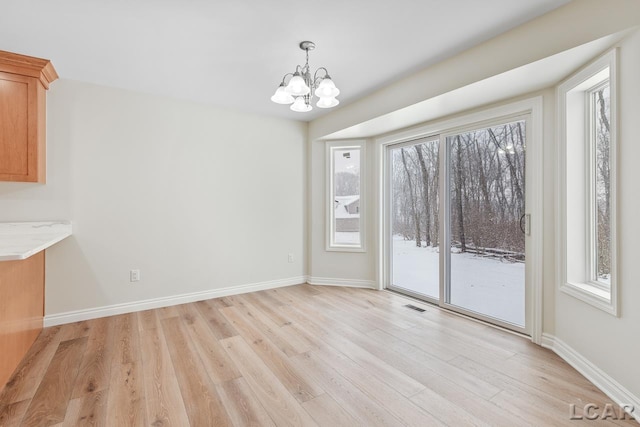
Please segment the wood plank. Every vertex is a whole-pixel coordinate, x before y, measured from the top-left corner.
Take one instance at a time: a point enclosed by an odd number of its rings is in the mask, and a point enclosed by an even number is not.
[[[589,396],[582,394],[576,390],[568,392],[561,387],[546,386],[546,383],[540,382],[541,388],[536,388],[526,383],[505,374],[503,372],[488,368],[472,360],[460,356],[459,358],[454,359],[451,363],[475,376],[493,384],[511,394],[507,398],[515,398],[528,399],[536,402],[537,406],[545,408],[547,412],[552,413],[556,411],[557,416],[566,414],[570,404],[574,404],[576,409],[575,413],[580,415],[586,402],[594,403],[603,408],[607,400],[602,394]],[[505,402],[505,396],[503,396],[501,401]]]
[[[61,326],[60,339],[61,342],[78,338],[85,337],[90,335],[91,328],[94,321],[91,320],[87,321],[83,321],[75,322],[67,324]]]
[[[555,413],[548,408],[537,405],[537,402],[533,402],[529,399],[523,399],[517,396],[508,391],[504,390],[491,399],[491,402],[508,412],[510,412],[515,416],[523,417],[536,425],[570,426],[575,425],[575,421],[570,420],[568,414],[568,405],[563,413]]]
[[[287,390],[278,379],[252,350],[242,337],[238,336],[222,340],[224,348],[237,363],[245,379],[277,426],[313,426],[317,425],[310,416]]]
[[[332,367],[345,378],[358,387],[371,399],[397,418],[405,425],[410,426],[421,427],[425,425],[436,426],[444,425],[429,413],[423,410],[397,391],[375,376],[370,374],[370,370],[359,365],[343,354],[326,348],[308,353],[311,358],[316,357],[324,361],[324,363]],[[425,386],[421,386],[420,390],[424,390]]]
[[[428,388],[411,397],[411,401],[427,411],[433,416],[445,424],[451,426],[458,426],[463,427],[468,426],[489,427],[489,424],[479,419],[475,415],[468,412],[463,405],[459,405],[449,401],[439,394]]]
[[[404,355],[415,363],[446,377],[458,384],[470,392],[486,399],[489,399],[501,391],[499,388],[452,365],[424,351],[417,351],[414,346],[396,337],[381,331],[368,334],[375,339],[381,340],[400,354]]]
[[[294,307],[289,307],[291,311],[296,311],[304,323],[299,325],[302,329],[306,329],[310,333],[317,336],[336,351],[346,354],[359,365],[368,369],[372,375],[377,377],[399,392],[408,397],[424,389],[424,385],[400,371],[393,366],[386,363],[353,342],[354,341],[346,336],[359,334],[356,330],[349,331],[349,327],[335,322],[328,317],[317,313],[309,315],[307,310]]]
[[[163,329],[178,382],[189,420],[190,424],[194,426],[207,425],[224,426],[231,425],[231,421],[224,407],[213,383],[209,377],[201,361],[196,348],[190,339],[186,329],[179,317],[172,317],[162,321]]]
[[[254,306],[241,298],[236,298],[237,302],[234,307],[241,311],[244,316],[250,319],[253,325],[257,328],[284,353],[288,356],[300,354],[310,350],[308,343],[291,336],[287,336],[285,332],[266,315]]]
[[[237,331],[230,325],[225,317],[219,312],[218,308],[208,301],[195,302],[195,305],[204,319],[205,319],[208,325],[216,339],[222,339],[238,335]]]
[[[232,305],[224,300],[224,298],[215,298],[207,300],[208,304],[217,309],[224,308]]]
[[[359,423],[334,399],[330,395],[326,393],[302,403],[303,408],[305,409],[320,426],[355,426]]]
[[[176,307],[177,306],[167,306],[169,307],[164,307],[157,309],[157,314],[161,321],[162,320],[174,317],[178,317],[179,313]]]
[[[109,390],[103,389],[77,399],[72,408],[70,403],[63,425],[83,427],[87,426],[102,427],[108,427],[107,422],[107,402]]]
[[[348,313],[357,313],[358,317],[363,319],[370,323],[379,329],[386,330],[393,328],[408,329],[419,325],[423,323],[423,319],[413,319],[409,320],[403,316],[399,316],[395,313],[386,312],[373,306],[364,303],[358,304],[355,298],[351,299],[350,295],[345,296],[332,294],[325,294],[317,298],[326,301],[344,311]]]
[[[472,393],[451,381],[447,378],[443,376],[435,376],[429,384],[427,388],[453,405],[459,406],[478,420],[478,424],[484,423],[496,427],[535,426],[531,422],[503,409],[483,398]],[[424,407],[430,406],[424,401],[429,397],[416,395],[416,402]],[[435,409],[439,416],[447,417],[441,411],[451,406],[446,404],[440,409]],[[422,393],[430,393],[428,391]]]
[[[189,309],[185,308],[185,311],[189,316],[182,316],[183,322],[198,353],[205,369],[211,380],[216,384],[232,380],[241,377],[241,373],[220,344],[211,330],[196,308],[191,304]]]
[[[139,336],[138,330],[137,317],[135,313],[126,314],[115,316],[115,358],[114,362],[122,364],[133,364],[139,361],[141,357],[140,353]]]
[[[78,398],[88,393],[103,390],[108,388],[110,383],[110,377],[115,338],[115,324],[107,318],[102,318],[93,320],[85,354],[83,358],[79,376],[75,384],[72,399]]]
[[[113,339],[115,344],[112,352],[110,373],[109,396],[107,403],[107,425],[140,425],[146,423],[145,396],[142,367],[142,359],[139,338],[139,330],[136,312],[111,317],[115,335]]]
[[[281,351],[249,321],[250,318],[243,317],[242,312],[236,307],[230,307],[220,310],[224,315],[242,335],[253,350],[280,380],[280,381],[295,398],[300,402],[304,402],[322,394],[323,390],[311,381],[305,373],[298,370],[290,362],[285,354]]]
[[[251,293],[249,294],[244,294],[243,297],[246,301],[267,315],[276,325],[281,326],[288,325],[290,322],[288,318],[284,316],[278,308],[281,304],[274,303],[275,300],[272,296],[266,293]]]
[[[66,341],[59,344],[58,348],[33,398],[24,418],[24,424],[44,426],[61,422],[65,419],[66,409],[71,396],[76,378],[78,374],[81,360],[87,344],[87,337]]]
[[[31,400],[26,400],[17,402],[6,405],[0,406],[0,426],[5,427],[16,427],[20,425],[29,406]]]
[[[65,420],[63,422],[52,425],[55,427],[75,427],[77,423],[82,406],[83,402],[83,398],[79,398],[70,400],[67,409],[65,416]]]
[[[155,329],[161,327],[160,320],[158,316],[158,310],[152,309],[153,310],[148,310],[137,312],[138,328],[139,332],[143,332],[150,329]]]
[[[121,363],[119,358],[115,358],[111,370],[111,377],[107,407],[107,425],[112,426],[134,426],[146,424],[145,397],[142,368],[140,362]]]
[[[145,396],[147,420],[152,426],[179,426],[188,425],[188,419],[170,356],[162,330],[153,328],[146,330],[142,337],[142,351],[145,356],[143,362],[143,377]]]
[[[221,396],[223,403],[227,409],[234,426],[254,426],[275,427],[274,423],[266,411],[262,406],[244,378],[237,378],[237,379],[218,384],[217,388]]]
[[[378,325],[370,321],[370,319],[365,319],[361,316],[351,314],[349,311],[341,309],[337,306],[321,298],[317,298],[312,303],[317,312],[319,307],[323,313],[331,313],[331,318],[343,324],[347,324],[352,328],[360,332],[365,333],[378,329]],[[289,288],[282,288],[278,290],[283,294],[286,294],[292,303],[288,307],[299,307],[303,305],[312,304],[308,299],[309,298],[301,297],[295,293],[290,292]]]
[[[30,399],[33,397],[58,347],[59,342],[59,334],[61,327],[57,326],[56,327],[46,328],[41,333],[20,363],[9,381],[2,390],[0,397],[0,405],[4,405]]]
[[[306,369],[313,376],[315,381],[335,400],[340,403],[344,410],[350,414],[350,416],[357,420],[356,425],[367,426],[390,426],[403,425],[400,421],[377,403],[368,397],[364,392],[347,380],[334,369],[318,359],[311,356],[311,351],[291,358],[301,369]]]

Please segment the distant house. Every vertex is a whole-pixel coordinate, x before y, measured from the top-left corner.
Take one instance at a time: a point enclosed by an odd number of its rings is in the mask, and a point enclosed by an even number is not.
[[[356,232],[360,231],[359,223],[360,221],[360,195],[351,195],[349,196],[336,196],[334,201],[335,217],[336,222],[335,227],[335,232]]]

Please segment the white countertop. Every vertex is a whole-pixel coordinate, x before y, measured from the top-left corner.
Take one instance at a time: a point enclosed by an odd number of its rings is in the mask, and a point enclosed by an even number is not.
[[[70,221],[50,221],[48,222],[26,222],[0,223],[0,261],[23,260],[59,242],[72,234],[72,227]]]

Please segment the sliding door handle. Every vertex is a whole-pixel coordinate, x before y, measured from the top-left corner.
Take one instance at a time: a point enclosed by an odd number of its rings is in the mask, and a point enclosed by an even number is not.
[[[531,233],[530,227],[531,215],[529,214],[523,214],[520,218],[519,224],[521,229],[522,233],[526,235],[530,235]]]

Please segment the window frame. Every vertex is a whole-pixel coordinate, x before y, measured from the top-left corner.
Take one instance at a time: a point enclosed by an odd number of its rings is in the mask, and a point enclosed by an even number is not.
[[[557,87],[558,125],[558,185],[557,248],[560,262],[557,279],[560,291],[617,317],[618,313],[617,248],[617,141],[618,120],[617,115],[618,90],[617,77],[617,49],[613,49],[572,75]],[[596,156],[597,143],[594,134],[593,103],[592,94],[608,82],[610,98],[610,145],[609,150],[610,186],[610,284],[597,280],[597,218],[595,214]],[[579,193],[584,201],[584,219],[568,221],[568,196]],[[574,155],[585,158],[582,165],[583,177],[569,176],[575,166],[569,166],[570,158]],[[580,255],[570,250],[576,240],[584,240],[583,258],[577,259]]]
[[[596,124],[594,118],[596,107],[593,94],[602,87],[609,86],[610,96],[611,103],[611,82],[610,77],[599,82],[587,90],[585,93],[589,100],[584,102],[589,106],[587,110],[588,118],[587,123],[589,140],[587,145],[588,151],[588,164],[586,169],[588,174],[586,178],[588,180],[587,203],[588,214],[587,229],[587,248],[589,252],[587,256],[587,283],[608,293],[611,285],[598,280],[598,249],[597,242],[598,238],[597,205],[596,187],[597,177],[597,137],[595,129]],[[611,145],[610,145],[609,164],[611,171]],[[612,142],[611,131],[610,133],[610,143]],[[613,212],[610,205],[610,214]]]
[[[326,251],[345,252],[366,252],[366,193],[365,177],[366,171],[366,140],[344,140],[342,141],[326,141],[326,160],[325,164],[326,182],[325,194],[326,214],[326,247]],[[358,149],[360,152],[359,190],[360,188],[359,222],[360,244],[356,245],[337,243],[335,241],[334,175],[334,152],[346,149]]]

